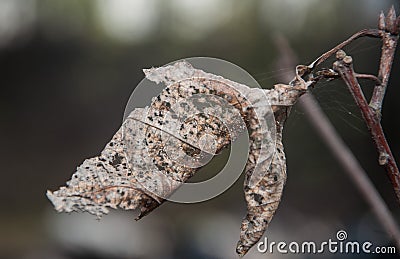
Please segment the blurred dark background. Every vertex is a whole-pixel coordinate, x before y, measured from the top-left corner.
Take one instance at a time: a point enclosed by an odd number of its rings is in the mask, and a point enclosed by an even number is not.
[[[376,28],[378,15],[381,10],[387,11],[392,4],[399,10],[399,1],[347,0],[258,0],[245,1],[233,0],[99,0],[95,1],[73,0],[0,0],[0,117],[1,121],[0,258],[235,258],[235,247],[245,209],[241,180],[221,196],[206,202],[186,205],[167,202],[140,222],[133,222],[134,212],[115,211],[98,222],[93,216],[82,214],[57,214],[45,195],[46,189],[55,190],[69,179],[74,170],[84,159],[98,155],[121,124],[125,106],[132,91],[143,77],[142,69],[162,65],[181,58],[196,56],[216,57],[235,63],[253,75],[264,88],[270,88],[283,73],[292,73],[294,68],[277,69],[278,50],[273,41],[279,36],[286,37],[302,63],[306,64],[353,33],[364,28]],[[288,166],[288,179],[281,205],[266,234],[272,241],[323,240],[334,238],[337,230],[345,229],[351,240],[371,240],[377,245],[391,245],[390,241],[360,194],[308,122],[302,110],[295,107],[287,124],[284,137]],[[338,81],[320,84],[312,91],[343,138],[355,154],[398,220],[400,212],[385,171],[377,164],[377,154],[361,117],[344,84]],[[399,114],[400,108],[400,65],[397,56],[384,105],[382,124],[395,157],[400,162]],[[345,50],[353,56],[356,72],[376,73],[380,52],[380,41],[375,39],[361,39]],[[254,248],[247,258],[284,258],[288,256],[259,254]],[[373,87],[372,82],[363,82],[364,89],[368,94]],[[296,258],[309,258],[311,255],[297,255]],[[340,256],[324,254],[328,258]],[[349,258],[357,255],[342,255]]]

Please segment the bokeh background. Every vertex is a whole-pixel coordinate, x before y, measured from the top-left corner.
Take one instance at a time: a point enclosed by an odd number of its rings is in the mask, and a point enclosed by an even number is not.
[[[247,0],[92,0],[0,0],[0,149],[1,169],[0,192],[0,258],[235,258],[235,248],[245,207],[241,180],[222,195],[210,201],[194,204],[166,203],[139,222],[134,222],[135,212],[114,211],[100,221],[87,214],[57,214],[45,195],[46,189],[55,190],[69,179],[75,168],[86,158],[96,156],[120,126],[125,106],[131,93],[143,77],[142,69],[162,65],[184,57],[205,56],[221,58],[239,65],[255,77],[264,88],[270,88],[284,74],[293,72],[294,67],[276,68],[279,52],[274,40],[281,36],[286,38],[303,64],[307,64],[322,53],[360,29],[375,28],[380,10],[387,11],[392,3],[399,10],[399,1],[376,0]],[[350,240],[371,241],[378,245],[392,245],[363,198],[311,126],[300,108],[295,107],[285,129],[284,141],[288,165],[288,179],[280,207],[266,234],[270,241],[318,241],[334,238],[337,230],[346,229]],[[339,81],[319,84],[313,93],[345,141],[355,154],[398,220],[400,212],[385,171],[378,166],[376,152],[362,119],[344,84]],[[384,105],[382,124],[396,159],[400,161],[399,115],[400,107],[400,65],[397,56]],[[345,50],[354,57],[356,71],[376,73],[379,57],[380,41],[375,39],[361,39]],[[261,254],[253,249],[247,258],[285,258],[289,255]],[[323,254],[328,258],[344,257],[350,258],[358,255]],[[363,82],[363,87],[368,93],[374,85],[370,82]],[[310,255],[296,255],[292,258],[310,258]]]

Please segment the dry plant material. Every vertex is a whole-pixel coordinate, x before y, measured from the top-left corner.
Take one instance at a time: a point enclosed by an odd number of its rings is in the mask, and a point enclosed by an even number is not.
[[[400,21],[400,17],[397,17],[393,5],[386,16],[381,12],[378,25],[379,30],[364,30],[363,35],[371,37],[377,37],[382,39],[382,49],[378,77],[371,75],[361,75],[354,72],[353,65],[353,61],[351,57],[346,55],[346,53],[338,48],[335,48],[337,61],[333,64],[333,68],[340,76],[346,84],[356,103],[359,108],[377,149],[379,157],[378,161],[380,165],[384,167],[387,172],[389,178],[396,195],[398,203],[400,203],[400,172],[385,136],[381,124],[381,110],[389,79],[392,65],[399,37]],[[357,78],[364,78],[371,79],[377,83],[374,89],[370,102],[368,103],[358,82]]]
[[[296,66],[296,77],[287,85],[278,83],[272,90],[255,89],[194,68],[190,64],[183,61],[167,66],[145,70],[146,77],[153,82],[165,84],[165,88],[160,95],[154,98],[151,107],[137,108],[130,114],[99,156],[85,160],[77,169],[65,186],[54,192],[48,191],[47,195],[58,212],[84,211],[100,217],[108,212],[108,208],[121,208],[127,210],[140,209],[139,219],[156,208],[186,181],[195,174],[205,161],[221,151],[243,131],[247,129],[250,139],[248,160],[245,169],[244,191],[247,204],[247,213],[242,222],[240,237],[236,249],[238,254],[242,256],[255,244],[259,241],[272,218],[279,204],[286,179],[286,160],[282,143],[282,130],[291,108],[302,94],[323,78],[338,78],[338,74],[332,70],[326,69],[313,73],[314,69],[322,62],[355,39],[363,36],[382,37],[382,28],[378,30],[363,30],[324,54],[308,66]],[[272,116],[275,120],[275,129],[267,129],[260,127],[267,118]],[[204,113],[198,110],[198,104],[205,105],[209,104],[209,112]],[[222,109],[223,119],[213,116],[213,109]],[[227,102],[237,112],[224,112],[224,106]],[[216,97],[214,98],[194,98],[198,94]],[[272,113],[266,108],[268,104],[272,106]],[[381,94],[377,94],[376,100],[382,100]],[[266,102],[259,96],[266,96]],[[245,121],[245,128],[240,122]],[[207,136],[213,136],[212,141]]]
[[[286,160],[282,143],[282,129],[290,108],[309,85],[299,75],[293,86],[278,84],[271,90],[252,88],[194,68],[187,62],[179,62],[172,65],[145,71],[147,78],[155,82],[168,85],[159,96],[154,98],[151,107],[136,108],[128,117],[109,143],[105,147],[100,156],[85,160],[65,186],[54,192],[48,191],[47,195],[59,212],[85,211],[98,216],[108,213],[108,208],[140,209],[139,219],[157,207],[183,183],[198,171],[201,160],[208,155],[217,154],[246,129],[240,126],[240,119],[245,122],[250,139],[248,160],[245,169],[245,178],[244,189],[248,212],[242,223],[240,238],[236,251],[242,256],[261,238],[268,224],[271,220],[279,204],[286,179]],[[225,106],[218,103],[221,99],[216,98],[208,113],[194,116],[181,116],[189,113],[200,114],[196,105],[188,100],[199,94],[220,97],[236,109],[239,117],[232,113],[222,112],[227,118],[219,118],[212,116],[213,110]],[[274,116],[276,121],[276,129],[264,129],[259,125],[270,116]],[[207,134],[215,136],[216,142],[204,143],[198,142]],[[184,163],[176,163],[177,159],[188,156],[191,158],[189,167]],[[272,105],[273,115],[266,109],[267,105],[260,96],[265,96]],[[210,98],[200,98],[195,101],[205,104],[210,104]],[[170,154],[175,154],[175,159],[171,159]],[[226,122],[232,127],[227,129]]]

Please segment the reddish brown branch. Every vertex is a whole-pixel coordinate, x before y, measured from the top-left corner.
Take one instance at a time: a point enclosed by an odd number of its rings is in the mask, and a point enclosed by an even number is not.
[[[393,216],[371,181],[351,151],[340,137],[327,117],[322,110],[315,98],[310,94],[304,94],[299,100],[299,105],[305,112],[307,118],[325,143],[342,166],[362,195],[374,214],[389,236],[395,241],[397,248],[400,248],[400,231],[396,222]],[[276,44],[280,52],[280,58],[278,62],[278,67],[294,67],[297,62],[297,58],[295,54],[285,38],[278,36]],[[282,81],[288,81],[293,78],[293,74],[280,77]],[[366,77],[369,79],[375,80],[374,78]]]
[[[376,111],[368,105],[360,86],[357,80],[356,75],[353,69],[352,58],[344,53],[344,51],[338,51],[337,56],[338,60],[334,64],[334,70],[338,72],[348,87],[356,103],[360,110],[374,141],[379,154],[379,161],[380,165],[384,166],[390,179],[398,200],[400,203],[400,174],[394,158],[387,142],[381,126],[379,116],[377,116]]]
[[[354,34],[349,38],[323,54],[314,61],[309,66],[310,69],[314,69],[317,66],[325,61],[339,50],[343,48],[351,43],[355,40],[362,37],[369,37],[378,38],[382,37],[382,31],[377,29],[364,29]]]
[[[381,57],[379,70],[378,77],[381,81],[381,83],[375,86],[373,94],[370,103],[370,107],[376,111],[376,115],[380,118],[382,105],[389,79],[392,65],[397,44],[399,38],[398,33],[399,28],[398,25],[400,18],[396,18],[396,14],[393,5],[387,16],[385,16],[382,12],[379,18],[379,28],[382,32],[381,36],[383,41]]]
[[[400,17],[397,18],[393,5],[385,18],[384,13],[380,13],[378,29],[365,29],[353,35],[348,39],[330,50],[324,53],[308,66],[308,73],[312,73],[316,66],[325,61],[335,53],[339,54],[339,60],[335,64],[335,68],[340,75],[344,80],[348,86],[356,102],[359,107],[379,153],[379,164],[385,166],[397,197],[398,202],[400,203],[400,176],[398,168],[385,137],[380,123],[381,113],[381,109],[389,78],[396,48],[399,36]],[[351,57],[347,57],[344,52],[339,50],[352,42],[356,39],[364,36],[381,38],[383,43],[378,77],[362,75],[355,73],[352,66],[352,61]],[[369,105],[368,104],[358,83],[357,77],[373,79],[377,82]],[[322,73],[322,77],[336,78],[333,76],[326,76]],[[317,80],[321,79],[321,75],[315,79]]]
[[[381,83],[381,81],[376,76],[369,74],[362,74],[356,73],[355,76],[356,74],[356,78],[360,78],[369,80],[373,81],[377,84],[380,85]]]

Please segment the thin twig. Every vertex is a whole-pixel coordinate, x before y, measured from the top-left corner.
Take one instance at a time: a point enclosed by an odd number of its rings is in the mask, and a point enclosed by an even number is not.
[[[339,50],[343,48],[351,43],[355,40],[362,37],[369,37],[378,38],[382,37],[382,31],[377,29],[364,29],[354,34],[349,38],[323,54],[314,61],[309,66],[310,69],[314,69],[317,66],[325,61]]]
[[[373,81],[377,84],[380,85],[382,84],[381,80],[377,77],[373,75],[369,74],[363,74],[355,73],[356,78],[366,79],[369,80]]]
[[[378,220],[385,230],[387,234],[395,240],[396,245],[400,250],[400,231],[396,222],[390,211],[367,175],[349,148],[345,144],[332,125],[313,96],[309,94],[304,94],[299,100],[299,105],[305,112],[305,114],[322,139],[326,144],[350,177],[359,190]],[[279,63],[280,67],[294,67],[297,63],[297,59],[295,54],[285,38],[277,37],[277,45],[281,53]],[[292,79],[292,75],[285,75],[280,79],[283,81],[288,81]]]
[[[338,72],[348,87],[356,103],[360,110],[374,141],[379,154],[379,164],[385,167],[386,171],[387,171],[398,200],[400,203],[400,174],[396,163],[386,139],[378,117],[374,109],[371,108],[366,100],[353,70],[352,59],[350,56],[346,56],[343,51],[339,51],[338,54],[339,59],[334,64],[334,70]]]

